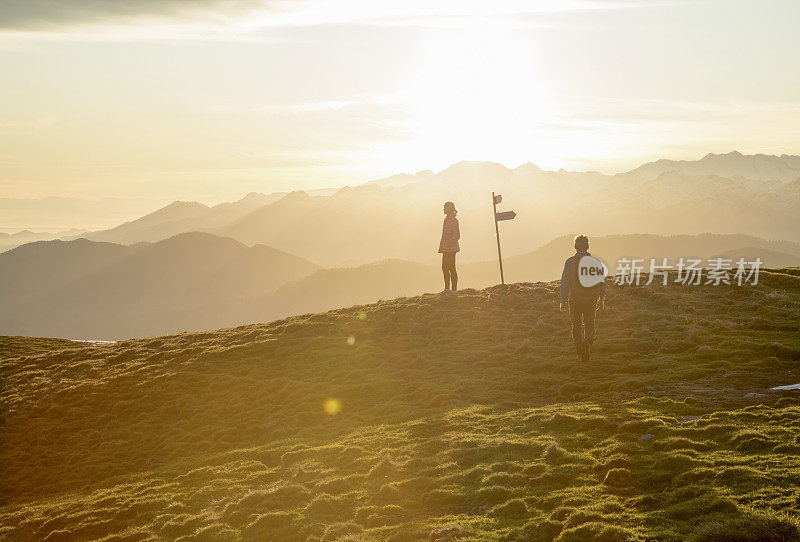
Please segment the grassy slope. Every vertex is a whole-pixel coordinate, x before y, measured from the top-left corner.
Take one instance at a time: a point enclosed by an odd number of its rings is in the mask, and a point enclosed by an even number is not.
[[[759,287],[611,287],[592,364],[575,364],[565,316],[557,312],[555,284],[527,284],[463,292],[458,300],[427,295],[232,329],[94,346],[53,343],[49,352],[37,353],[21,339],[4,339],[0,366],[2,430],[0,536],[10,540],[162,539],[213,540],[557,540],[732,540],[732,533],[758,536],[739,540],[798,540],[795,523],[785,518],[800,511],[800,392],[767,392],[769,386],[800,382],[800,276],[765,273]],[[339,414],[327,415],[321,406],[330,397],[342,402]]]
[[[0,364],[4,360],[15,357],[26,356],[58,350],[65,348],[75,347],[76,343],[70,340],[49,338],[12,336],[0,336]]]

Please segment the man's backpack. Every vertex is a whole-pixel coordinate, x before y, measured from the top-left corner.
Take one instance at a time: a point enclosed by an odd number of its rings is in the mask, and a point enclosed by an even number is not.
[[[575,291],[574,296],[581,298],[591,298],[599,296],[607,273],[607,270],[603,262],[587,253],[580,256],[574,255],[575,263],[573,266],[573,279],[572,284]]]

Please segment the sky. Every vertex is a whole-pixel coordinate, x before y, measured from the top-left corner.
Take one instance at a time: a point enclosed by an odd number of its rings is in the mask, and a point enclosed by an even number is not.
[[[443,169],[460,160],[490,160],[513,168],[529,161],[543,168],[621,172],[658,158],[699,159],[710,151],[800,155],[800,49],[795,42],[800,3],[795,0],[736,1],[716,0],[633,0],[425,1],[99,0],[0,0],[0,199],[49,197],[193,199],[210,203],[236,199],[251,191],[266,192],[351,185],[399,173]]]

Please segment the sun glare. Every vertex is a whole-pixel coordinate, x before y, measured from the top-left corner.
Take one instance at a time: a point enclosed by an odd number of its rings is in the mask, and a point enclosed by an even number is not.
[[[451,163],[465,158],[498,160],[507,163],[521,162],[531,155],[530,146],[538,123],[547,122],[552,116],[547,105],[544,81],[537,77],[529,43],[517,38],[511,30],[500,28],[475,28],[447,38],[431,41],[408,92],[407,99],[418,120],[417,149],[429,163]]]

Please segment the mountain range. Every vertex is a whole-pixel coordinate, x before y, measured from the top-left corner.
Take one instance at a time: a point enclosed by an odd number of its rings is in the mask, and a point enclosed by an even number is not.
[[[12,233],[0,232],[0,253],[24,244],[39,241],[67,238],[76,238],[87,233],[86,230],[76,229],[72,229],[56,232],[36,232],[29,230],[23,230]]]
[[[572,253],[572,234],[589,233],[592,251],[613,270],[620,257],[641,258],[646,271],[650,259],[706,258],[762,258],[766,267],[800,266],[800,177],[796,176],[800,156],[747,156],[734,152],[722,155],[710,154],[698,161],[657,160],[616,176],[592,172],[544,171],[530,163],[511,169],[493,162],[460,162],[438,173],[403,174],[340,190],[264,194],[252,193],[237,201],[212,206],[179,200],[144,216],[109,229],[86,232],[67,232],[60,240],[36,241],[43,235],[25,231],[0,235],[0,243],[27,243],[0,254],[0,333],[87,339],[118,339],[223,327],[440,290],[441,273],[436,264],[442,201],[453,200],[460,209],[461,249],[458,258],[459,288],[485,287],[499,282],[496,243],[489,196],[493,190],[504,195],[500,210],[516,210],[517,219],[500,224],[506,281],[529,282],[558,279],[564,259]]]
[[[208,213],[192,224],[162,217],[150,227],[147,236],[118,235],[114,230],[87,235],[89,239],[128,243],[138,240],[154,241],[192,228],[234,238],[246,244],[264,244],[298,255],[326,267],[360,264],[391,258],[427,263],[435,260],[443,201],[452,200],[460,210],[463,261],[479,261],[491,258],[495,250],[489,193],[494,191],[505,196],[501,209],[515,209],[518,218],[500,228],[506,255],[522,254],[567,232],[582,231],[598,235],[637,233],[667,234],[744,233],[766,238],[800,241],[800,175],[790,178],[800,157],[743,156],[736,152],[725,155],[709,155],[696,162],[657,161],[627,173],[610,176],[594,172],[544,171],[530,163],[511,170],[498,163],[460,162],[441,172],[395,176],[385,180],[342,189],[329,196],[317,196],[295,191],[221,224]]]
[[[85,240],[36,242],[0,254],[0,334],[90,339],[122,339],[233,326],[340,307],[437,291],[441,288],[441,272],[437,265],[390,259],[358,266],[325,269],[301,258],[264,245],[247,246],[235,240],[206,233],[184,233],[159,242],[127,245]],[[746,235],[655,236],[639,234],[592,238],[591,252],[602,259],[613,274],[618,258],[642,258],[645,272],[652,257],[660,264],[665,257],[674,265],[678,258],[746,257],[749,262],[761,256],[765,267],[800,266],[800,244],[787,241],[769,241]],[[572,236],[562,236],[529,253],[507,258],[504,263],[506,282],[535,282],[559,278],[564,261],[572,252]],[[485,287],[499,282],[497,259],[459,265],[460,289]]]
[[[175,327],[182,330],[182,323],[172,323],[163,316],[177,310],[229,299],[244,299],[270,291],[287,282],[314,272],[319,267],[301,258],[261,245],[249,247],[231,239],[196,232],[183,234],[155,243],[141,243],[131,246],[85,240],[36,242],[0,254],[0,329],[9,334],[36,335],[54,335],[73,338],[92,337],[109,337],[113,338],[158,334]]]
[[[492,191],[503,194],[502,210],[516,210],[517,219],[500,227],[506,255],[523,254],[567,232],[581,231],[597,235],[640,233],[666,234],[743,233],[765,238],[800,241],[800,156],[743,155],[735,151],[725,154],[710,154],[697,161],[657,160],[616,176],[593,172],[545,171],[530,163],[512,169],[490,162],[460,162],[438,173],[424,171],[414,175],[402,174],[340,190],[263,194],[251,193],[238,201],[210,207],[197,202],[175,202],[145,216],[105,230],[59,236],[64,239],[82,238],[125,244],[160,241],[184,232],[201,231],[235,239],[247,245],[265,244],[327,267],[362,264],[390,258],[429,263],[435,260],[441,218],[440,209],[443,202],[452,199],[460,210],[463,262],[475,262],[489,259],[496,250],[489,196]]]
[[[733,179],[737,178],[755,180],[786,182],[796,181],[800,176],[800,156],[796,156],[783,154],[779,156],[759,154],[753,155],[745,155],[737,151],[733,151],[726,154],[718,154],[710,153],[700,160],[692,161],[683,160],[679,161],[663,159],[645,164],[628,173],[635,177],[653,177],[669,171],[690,175],[716,175]]]

